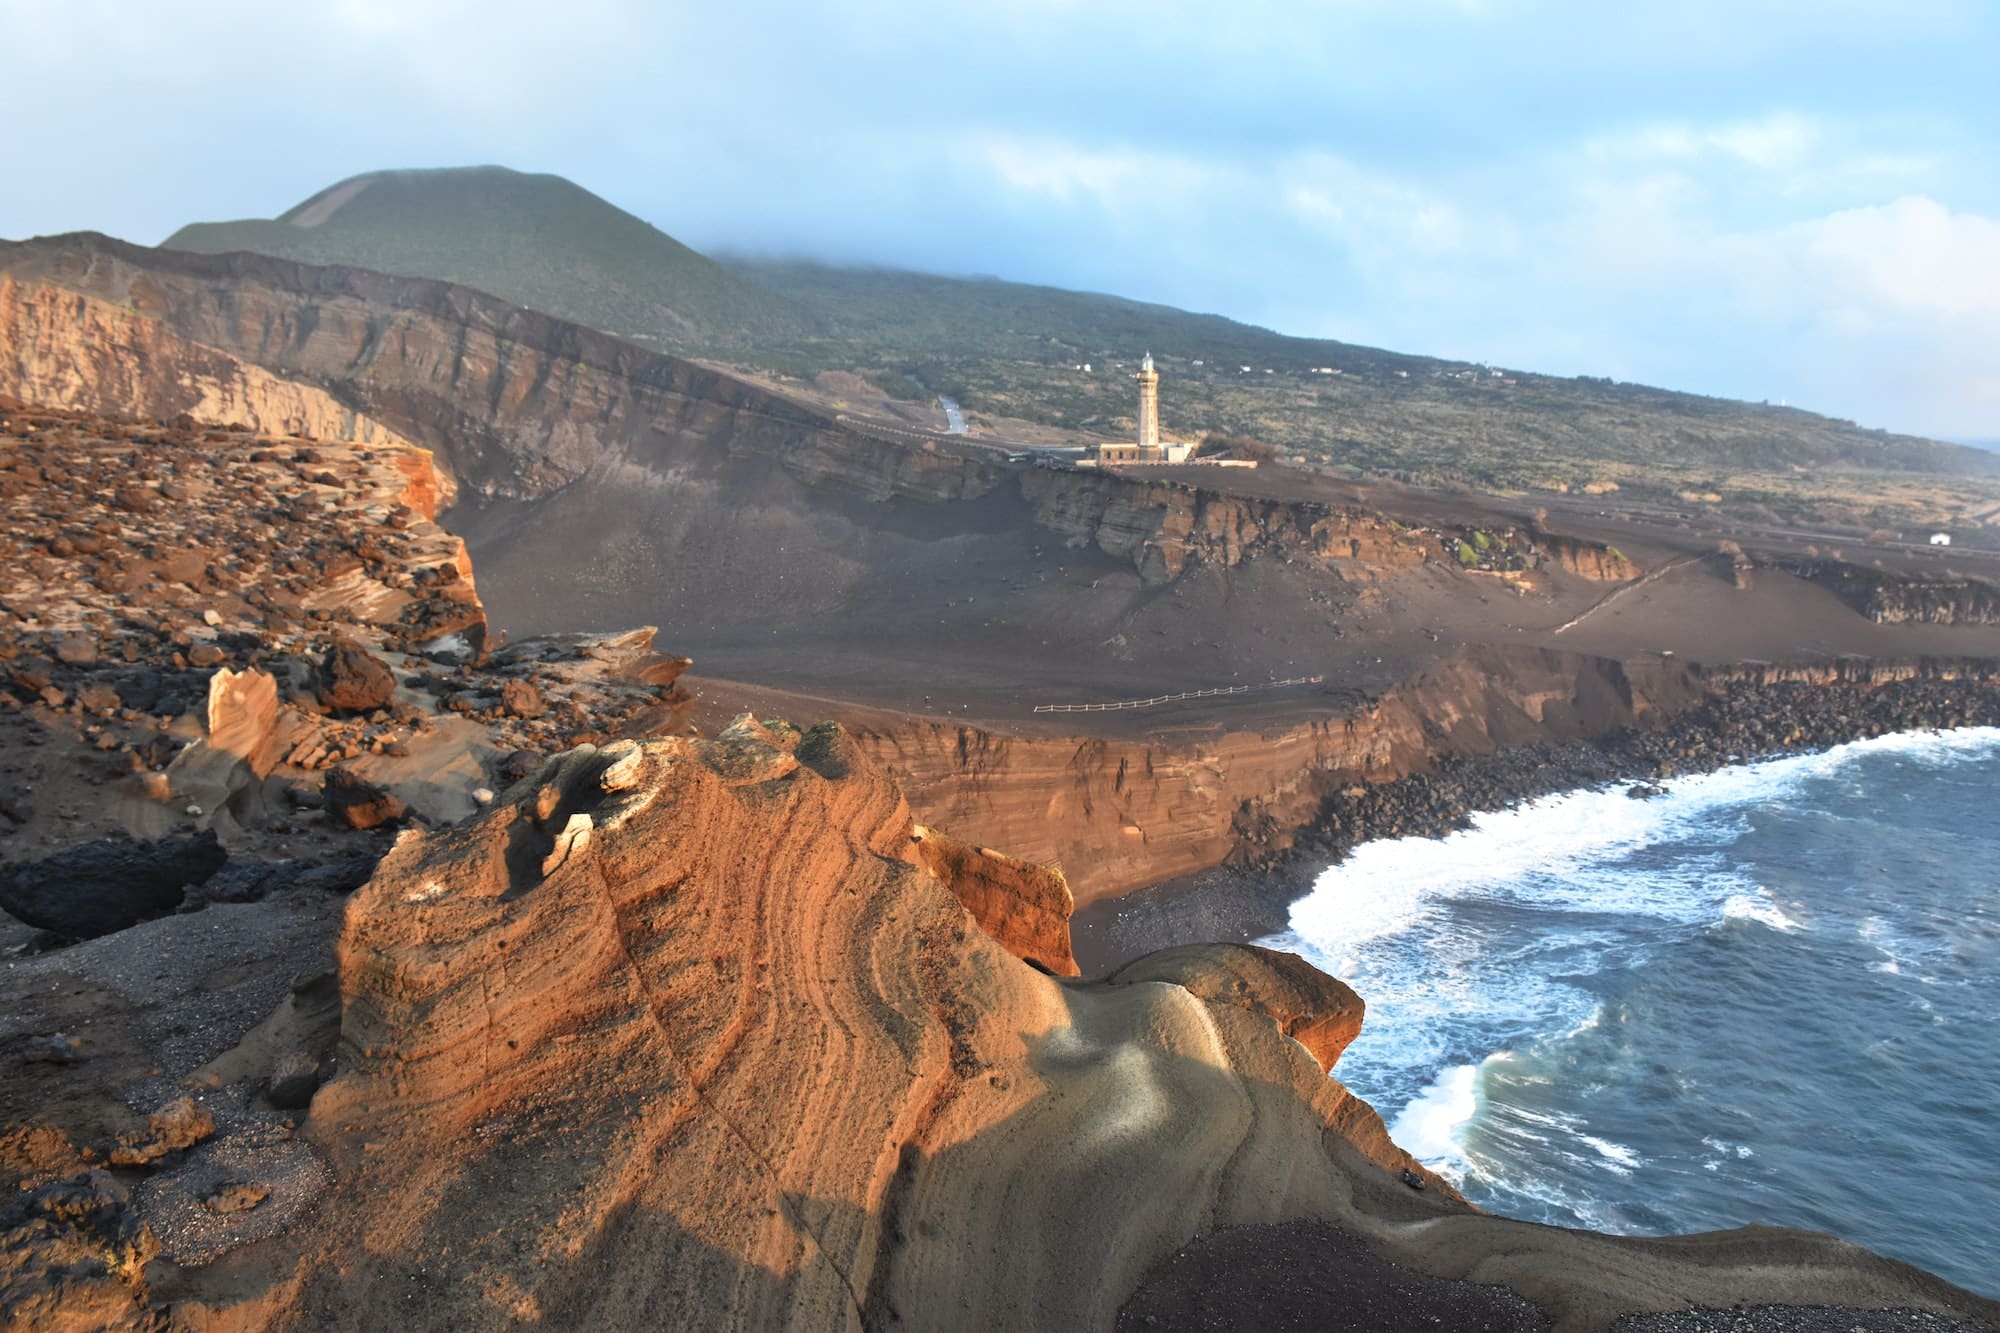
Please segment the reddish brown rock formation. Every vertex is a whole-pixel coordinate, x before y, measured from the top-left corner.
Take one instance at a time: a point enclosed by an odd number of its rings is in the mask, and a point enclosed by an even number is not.
[[[1388,1142],[1380,1122],[1290,1032],[1330,1054],[1356,1013],[1341,987],[1258,950],[1179,951],[1103,984],[1053,979],[1001,950],[943,885],[910,860],[912,823],[897,790],[857,757],[835,778],[798,759],[839,753],[837,734],[745,719],[716,741],[655,740],[560,755],[475,823],[405,836],[347,910],[338,946],[343,1001],[336,1076],[314,1096],[305,1132],[333,1172],[309,1219],[258,1244],[218,1241],[151,1291],[186,1328],[451,1327],[526,1321],[566,1327],[1105,1329],[1145,1271],[1209,1228],[1292,1219],[1328,1221],[1388,1258],[1433,1276],[1507,1283],[1572,1327],[1596,1327],[1620,1310],[1743,1300],[1837,1300],[1978,1312],[1987,1307],[1939,1282],[1823,1237],[1763,1229],[1678,1241],[1605,1238],[1477,1216]],[[1414,1193],[1396,1175],[1407,1168],[1430,1186]]]
[[[1194,736],[1106,738],[1007,735],[949,722],[884,717],[855,725],[856,744],[898,778],[925,819],[1038,861],[1062,865],[1079,906],[1236,857],[1284,846],[1292,831],[1311,818],[1326,793],[1356,782],[1378,781],[1425,769],[1439,754],[1488,752],[1504,746],[1596,735],[1676,709],[1705,691],[1693,667],[1662,661],[1638,665],[1543,650],[1466,650],[1371,700],[1304,700],[1301,721]]]
[[[1076,976],[1080,971],[1071,953],[1069,920],[1074,904],[1060,867],[1032,864],[989,848],[962,844],[933,829],[918,825],[912,833],[917,860],[971,912],[983,929],[1016,955],[1057,975]]]

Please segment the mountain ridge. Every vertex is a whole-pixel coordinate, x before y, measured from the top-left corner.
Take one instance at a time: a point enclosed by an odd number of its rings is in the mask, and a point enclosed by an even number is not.
[[[1056,430],[1064,438],[1118,438],[1133,425],[1121,360],[1150,348],[1170,379],[1162,425],[1181,436],[1251,436],[1348,475],[1507,495],[1611,494],[1657,513],[1718,504],[1747,519],[1861,533],[1989,525],[2000,508],[2000,456],[1988,450],[1871,429],[1813,413],[1589,377],[1551,376],[1291,335],[1169,306],[1036,284],[698,251],[562,177],[482,167],[363,173],[329,185],[271,219],[189,225],[169,236],[165,248],[253,253],[449,281],[659,350],[773,374],[810,394],[827,371],[859,376],[882,402],[956,398],[978,431]],[[872,410],[834,390],[823,407]]]
[[[683,339],[796,335],[803,327],[782,301],[750,286],[664,232],[560,176],[486,166],[366,172],[332,184],[274,218],[186,224],[159,247],[213,253],[242,250],[308,262],[374,269],[395,275],[434,278],[487,291],[510,301],[619,334],[660,334]]]

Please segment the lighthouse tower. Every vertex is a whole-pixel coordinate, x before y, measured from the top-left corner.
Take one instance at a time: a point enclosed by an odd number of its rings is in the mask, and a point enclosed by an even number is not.
[[[1148,350],[1135,377],[1139,385],[1140,397],[1137,424],[1137,443],[1141,451],[1140,458],[1156,458],[1160,445],[1158,410],[1158,393],[1159,377]]]

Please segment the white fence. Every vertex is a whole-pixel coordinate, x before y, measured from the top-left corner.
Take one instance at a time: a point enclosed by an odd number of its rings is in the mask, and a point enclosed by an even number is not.
[[[1033,713],[1064,713],[1109,711],[1142,708],[1173,702],[1222,696],[1301,685],[1323,683],[1324,675],[1314,675],[1258,684],[1210,688],[1142,699],[1100,703],[1035,705]]]

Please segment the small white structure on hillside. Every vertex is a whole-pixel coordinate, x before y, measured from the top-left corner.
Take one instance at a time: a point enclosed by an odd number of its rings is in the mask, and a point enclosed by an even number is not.
[[[1947,533],[1938,532],[1931,535],[1929,539],[1930,544],[1934,546],[1949,546],[1951,543],[1951,536]]]

